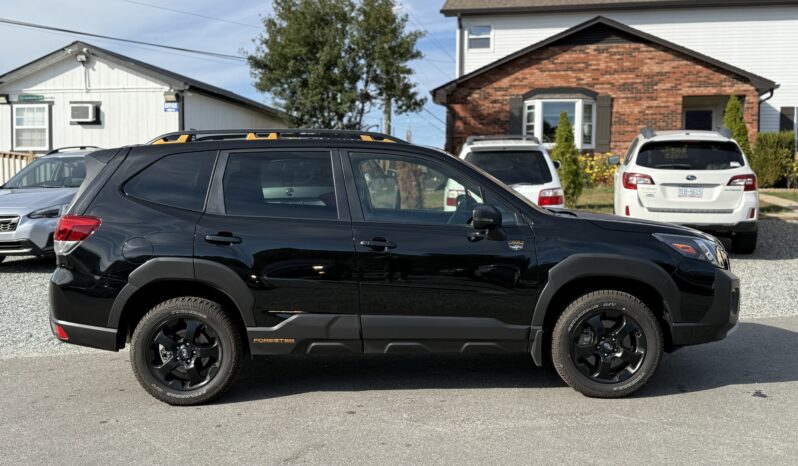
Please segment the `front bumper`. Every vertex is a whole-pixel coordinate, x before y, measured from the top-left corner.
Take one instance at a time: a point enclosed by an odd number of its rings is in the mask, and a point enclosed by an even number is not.
[[[699,322],[683,323],[673,323],[671,330],[673,346],[693,345],[721,340],[734,331],[739,319],[740,305],[740,280],[728,270],[715,269],[714,292],[712,303],[704,316]]]
[[[0,232],[0,256],[25,256],[32,255],[36,256],[49,255],[53,253],[53,236],[58,222],[58,218],[37,219],[31,219],[25,216],[21,216],[14,231],[4,231]]]

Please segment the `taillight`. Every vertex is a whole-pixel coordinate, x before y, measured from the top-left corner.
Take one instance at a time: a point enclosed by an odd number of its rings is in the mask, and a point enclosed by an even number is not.
[[[624,173],[622,179],[624,188],[634,190],[636,190],[638,185],[653,185],[655,184],[651,176],[645,174],[635,173]]]
[[[730,180],[728,184],[730,186],[744,186],[744,191],[757,191],[757,180],[756,175],[752,174],[747,174],[745,175],[741,175],[733,176]]]
[[[538,203],[539,206],[547,206],[560,205],[564,204],[564,191],[560,188],[553,189],[544,189],[539,192]]]
[[[101,220],[97,217],[73,215],[67,215],[60,218],[54,236],[54,249],[56,254],[61,255],[67,254],[96,231],[101,226]]]
[[[460,195],[464,195],[466,194],[465,190],[454,189],[450,189],[447,191],[446,202],[446,206],[457,206],[457,197]]]

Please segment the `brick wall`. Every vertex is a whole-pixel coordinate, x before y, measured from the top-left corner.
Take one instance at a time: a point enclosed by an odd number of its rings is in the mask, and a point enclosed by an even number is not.
[[[744,97],[744,115],[752,142],[757,135],[759,111],[757,90],[743,78],[687,56],[651,43],[630,43],[608,44],[599,43],[588,45],[553,45],[532,52],[459,84],[448,97],[447,104],[450,114],[448,131],[450,148],[457,151],[467,135],[507,134],[510,110],[509,97],[520,96],[532,89],[558,87],[583,87],[613,98],[611,137],[611,151],[618,154],[624,153],[641,128],[647,126],[661,130],[682,128],[682,101],[684,96],[735,95]]]

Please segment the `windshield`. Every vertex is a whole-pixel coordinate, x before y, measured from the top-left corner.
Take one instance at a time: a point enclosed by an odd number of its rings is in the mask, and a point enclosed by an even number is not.
[[[738,168],[744,165],[743,156],[738,146],[731,142],[695,141],[676,141],[672,142],[654,142],[643,145],[637,157],[636,164],[648,168],[686,170],[724,170]]]
[[[6,183],[2,188],[11,189],[34,188],[78,188],[85,177],[84,157],[52,157],[38,159],[23,169]]]
[[[467,154],[465,160],[473,164],[497,178],[504,183],[509,185],[526,184],[538,185],[552,182],[552,176],[545,158],[541,151],[524,150],[526,151],[477,151]]]

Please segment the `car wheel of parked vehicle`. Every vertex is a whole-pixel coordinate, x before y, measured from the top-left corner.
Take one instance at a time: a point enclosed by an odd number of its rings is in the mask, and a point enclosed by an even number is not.
[[[573,301],[565,310],[556,323],[552,339],[552,358],[557,372],[568,385],[587,396],[602,398],[622,397],[633,393],[645,384],[657,368],[663,354],[663,338],[661,329],[655,317],[644,303],[630,294],[613,290],[602,290],[586,294]]]
[[[754,252],[756,248],[758,236],[757,231],[752,233],[739,233],[732,236],[732,251],[739,254],[750,254]]]
[[[194,405],[210,402],[222,394],[233,382],[238,372],[243,351],[242,337],[234,322],[216,302],[196,297],[181,297],[162,302],[147,313],[136,327],[131,340],[131,363],[138,382],[155,398],[172,405]]]

